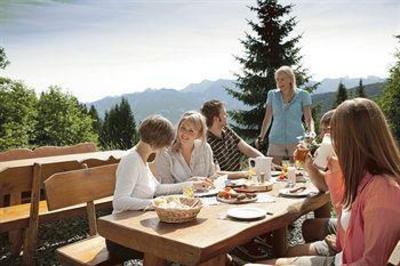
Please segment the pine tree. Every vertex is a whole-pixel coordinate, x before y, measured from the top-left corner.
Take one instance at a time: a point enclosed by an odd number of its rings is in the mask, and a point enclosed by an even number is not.
[[[348,99],[347,89],[346,88],[342,82],[340,82],[338,87],[336,95],[336,99],[334,107],[335,108],[343,102]]]
[[[362,79],[360,79],[358,89],[357,87],[356,96],[358,97],[367,98],[367,96],[365,92],[365,87],[363,85]]]
[[[97,111],[94,105],[91,105],[91,106],[88,113],[91,117],[93,121],[92,124],[92,126],[96,133],[100,136],[102,128],[102,124],[103,122],[99,116]]]
[[[400,46],[395,53],[395,58],[396,62],[391,68],[389,72],[389,77],[385,86],[384,91],[380,99],[379,98],[379,103],[388,119],[394,134],[398,141],[400,142],[400,81]],[[396,36],[398,39],[400,45],[400,35]]]
[[[135,119],[129,104],[126,99],[122,98],[121,103],[116,105],[107,112],[105,113],[105,117],[103,125],[102,133],[100,136],[100,141],[103,148],[108,149],[128,149],[132,147],[138,140],[138,135],[136,127]]]
[[[283,65],[287,65],[292,67],[296,74],[297,83],[299,86],[307,82],[309,78],[300,63],[302,56],[299,55],[300,49],[297,45],[302,36],[289,37],[297,23],[294,17],[288,17],[293,5],[281,5],[275,0],[257,0],[257,7],[250,7],[250,10],[257,13],[258,22],[249,21],[248,23],[256,34],[253,35],[246,33],[245,40],[240,40],[245,49],[245,55],[242,57],[237,56],[236,58],[243,67],[243,73],[236,75],[237,80],[235,84],[237,88],[227,88],[228,93],[250,107],[248,110],[237,110],[230,113],[235,123],[232,127],[240,135],[246,139],[254,139],[260,132],[265,112],[265,107],[268,91],[276,88],[274,73],[276,69]]]

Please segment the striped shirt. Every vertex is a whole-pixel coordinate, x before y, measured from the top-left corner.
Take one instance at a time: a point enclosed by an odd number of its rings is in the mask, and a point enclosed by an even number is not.
[[[225,171],[236,171],[240,170],[240,160],[242,155],[238,147],[238,145],[241,140],[241,138],[231,129],[227,127],[222,130],[221,138],[208,131],[207,134],[207,141],[211,147],[212,151],[213,151],[214,157],[215,162],[219,164],[220,170]]]

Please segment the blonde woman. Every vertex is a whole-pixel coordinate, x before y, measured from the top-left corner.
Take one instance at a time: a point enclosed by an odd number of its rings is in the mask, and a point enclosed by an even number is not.
[[[363,98],[357,98],[343,102],[338,106],[331,120],[331,133],[334,149],[344,176],[344,194],[342,202],[342,210],[338,216],[338,225],[337,240],[334,246],[338,254],[330,257],[318,257],[314,256],[280,259],[273,261],[267,261],[268,264],[283,265],[361,265],[365,266],[386,265],[390,255],[395,246],[400,239],[400,154],[398,145],[394,139],[382,112],[373,101]]]
[[[183,115],[178,123],[176,136],[175,140],[171,146],[162,150],[157,156],[155,162],[156,175],[161,183],[173,183],[182,182],[190,180],[197,180],[215,175],[215,167],[211,148],[206,141],[206,134],[207,128],[204,116],[196,111],[190,111],[183,114]]]
[[[269,136],[269,142],[268,155],[274,157],[274,162],[280,164],[283,158],[287,158],[292,159],[292,156],[298,142],[297,136],[303,136],[305,132],[302,122],[303,114],[307,131],[314,132],[314,124],[311,112],[311,96],[307,91],[297,88],[295,75],[292,69],[288,66],[281,66],[275,73],[275,77],[277,89],[269,90],[266,105],[266,110],[260,134],[256,141],[256,147],[258,148],[260,144],[264,139],[273,119],[272,125]]]

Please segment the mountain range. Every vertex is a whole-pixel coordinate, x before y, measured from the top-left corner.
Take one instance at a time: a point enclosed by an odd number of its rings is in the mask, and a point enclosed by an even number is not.
[[[122,96],[128,101],[134,113],[136,121],[141,121],[147,116],[154,113],[159,113],[174,122],[178,121],[183,112],[190,110],[198,110],[205,101],[212,99],[218,99],[222,101],[226,104],[228,110],[243,109],[249,108],[227,93],[225,87],[235,88],[234,80],[220,79],[215,81],[205,80],[199,83],[190,84],[181,90],[171,89],[148,89],[144,91],[121,95],[116,97],[106,97],[93,102],[85,103],[89,106],[94,105],[101,117],[103,117],[105,112],[115,105],[120,103]],[[357,87],[360,79],[358,78],[343,78],[339,79],[323,79],[312,95],[314,104],[320,104],[322,112],[331,108],[335,98],[335,92],[340,81],[348,88]],[[384,79],[372,76],[363,79],[367,95],[373,97],[379,94],[383,87]],[[314,84],[317,82],[313,81],[309,84]]]

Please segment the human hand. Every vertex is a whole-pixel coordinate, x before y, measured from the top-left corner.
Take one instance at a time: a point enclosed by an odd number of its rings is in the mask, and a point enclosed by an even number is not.
[[[205,191],[210,189],[214,187],[214,185],[212,181],[210,179],[206,178],[205,179],[196,181],[193,182],[193,187],[195,191]]]
[[[255,142],[255,146],[257,150],[260,150],[261,146],[263,142],[263,138],[259,136],[259,137],[256,138]]]
[[[326,236],[324,240],[328,245],[331,249],[336,251],[337,250],[336,239],[337,239],[335,234],[330,234]]]

